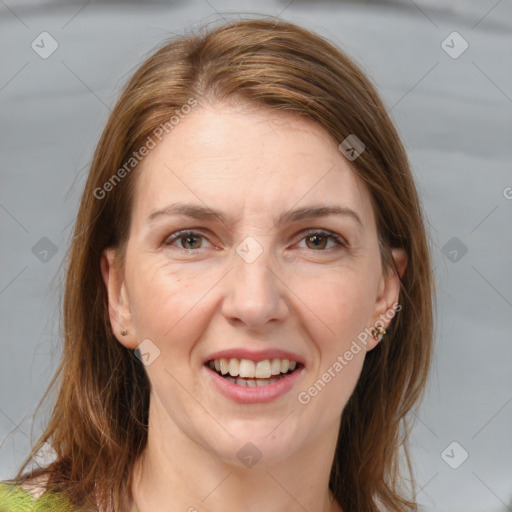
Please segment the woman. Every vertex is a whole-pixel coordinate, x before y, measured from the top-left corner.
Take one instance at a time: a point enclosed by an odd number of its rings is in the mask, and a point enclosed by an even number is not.
[[[432,349],[433,289],[429,250],[420,204],[403,147],[373,86],[349,58],[319,36],[283,21],[260,19],[233,23],[166,43],[139,68],[128,83],[110,117],[97,148],[79,210],[69,256],[64,308],[65,356],[50,387],[58,383],[59,393],[50,422],[30,456],[34,456],[45,442],[53,446],[57,459],[47,467],[23,474],[31,457],[3,492],[43,494],[38,500],[66,499],[72,510],[131,511],[327,511],[360,512],[416,510],[413,489],[406,490],[398,466],[407,455],[408,417],[425,387]]]

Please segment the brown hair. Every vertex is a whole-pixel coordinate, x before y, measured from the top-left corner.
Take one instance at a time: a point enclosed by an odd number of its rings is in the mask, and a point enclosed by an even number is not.
[[[365,150],[350,166],[368,185],[375,212],[384,271],[394,271],[390,248],[404,248],[409,262],[401,279],[400,312],[395,316],[385,339],[367,354],[357,386],[344,410],[329,485],[345,512],[376,512],[382,504],[389,511],[416,509],[414,492],[402,489],[403,479],[399,467],[403,454],[410,474],[411,470],[407,449],[409,427],[407,419],[424,391],[432,352],[434,291],[429,247],[421,207],[405,151],[377,93],[363,73],[344,53],[320,37],[289,22],[261,19],[236,21],[167,42],[143,63],[130,79],[109,118],[98,144],[80,205],[69,253],[64,303],[64,351],[62,361],[43,398],[58,383],[58,394],[49,423],[16,477],[17,481],[45,473],[49,475],[48,489],[64,491],[75,505],[94,510],[99,502],[110,512],[120,510],[124,495],[130,496],[129,481],[134,462],[146,444],[150,385],[143,366],[113,335],[108,313],[106,292],[100,270],[100,259],[104,248],[117,247],[122,257],[128,236],[135,172],[127,172],[98,200],[98,191],[150,139],[161,126],[169,126],[169,119],[192,99],[239,100],[261,108],[297,113],[315,121],[338,143],[353,133],[365,144]],[[24,469],[46,440],[57,450],[57,459],[47,468],[23,474]]]

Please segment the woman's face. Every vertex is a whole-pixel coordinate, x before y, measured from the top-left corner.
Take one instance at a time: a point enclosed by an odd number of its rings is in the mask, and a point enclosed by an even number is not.
[[[366,334],[397,300],[400,286],[397,275],[383,276],[374,215],[366,186],[354,173],[336,145],[318,125],[292,115],[218,104],[194,109],[145,158],[138,172],[125,265],[119,271],[113,265],[114,251],[106,251],[101,265],[108,288],[112,327],[119,341],[133,350],[141,343],[142,358],[151,383],[151,410],[160,435],[180,436],[193,442],[201,451],[238,465],[245,463],[239,449],[262,454],[261,464],[281,461],[327,437],[334,443],[342,411],[354,389],[367,351],[378,343]],[[261,376],[230,381],[210,368],[209,361],[216,359],[226,373]],[[297,361],[295,371],[277,379],[286,368],[285,359]],[[403,267],[403,252],[394,251],[399,267]],[[125,337],[118,333],[123,327],[129,332]]]

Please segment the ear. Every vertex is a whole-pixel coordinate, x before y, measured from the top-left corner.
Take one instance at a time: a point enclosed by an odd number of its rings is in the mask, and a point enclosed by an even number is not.
[[[119,268],[116,258],[117,254],[116,250],[110,248],[103,251],[101,259],[101,271],[103,280],[106,288],[108,300],[108,307],[111,326],[114,334],[120,343],[126,347],[134,350],[138,345],[135,333],[129,299],[124,279],[123,269]],[[120,333],[124,330],[128,331],[125,336]]]
[[[407,255],[404,249],[398,248],[391,249],[393,259],[395,263],[386,275],[383,275],[380,281],[378,293],[371,322],[370,329],[381,326],[387,329],[395,315],[400,293],[400,279],[404,274],[407,263]],[[367,350],[372,350],[381,340],[375,340],[372,336],[369,336],[367,344]]]

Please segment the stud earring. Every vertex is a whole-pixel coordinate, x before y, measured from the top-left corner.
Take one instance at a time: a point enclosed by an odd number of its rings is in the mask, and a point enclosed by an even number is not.
[[[376,328],[372,328],[371,331],[370,331],[373,338],[378,341],[379,339],[379,335],[383,335],[387,332],[385,328],[381,326],[377,326]]]
[[[125,329],[121,330],[120,334],[123,336],[126,336],[127,335],[127,331],[128,330]]]

